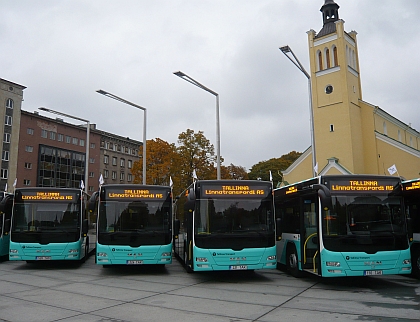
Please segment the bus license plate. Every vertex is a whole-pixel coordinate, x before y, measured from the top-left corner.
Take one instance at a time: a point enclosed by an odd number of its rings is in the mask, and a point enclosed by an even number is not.
[[[127,265],[136,265],[143,264],[143,261],[141,260],[127,260]]]
[[[381,270],[372,270],[370,271],[364,271],[364,276],[372,276],[383,275],[383,271]]]
[[[247,270],[247,266],[245,265],[233,265],[228,267],[230,268],[228,269],[233,270]]]
[[[51,257],[49,256],[38,256],[37,255],[36,260],[51,260]]]

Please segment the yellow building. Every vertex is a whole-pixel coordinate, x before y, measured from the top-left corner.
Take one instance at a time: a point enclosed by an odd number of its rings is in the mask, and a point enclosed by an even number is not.
[[[315,168],[318,175],[331,174],[387,174],[399,175],[407,179],[420,177],[420,133],[378,107],[362,100],[362,93],[359,66],[357,39],[355,30],[347,33],[344,29],[344,21],[340,19],[338,13],[339,5],[332,0],[326,0],[321,9],[323,20],[323,28],[317,33],[313,30],[307,31],[309,48],[311,85],[312,89],[313,131],[315,146]],[[291,183],[303,180],[313,176],[312,145],[283,173],[285,182]]]

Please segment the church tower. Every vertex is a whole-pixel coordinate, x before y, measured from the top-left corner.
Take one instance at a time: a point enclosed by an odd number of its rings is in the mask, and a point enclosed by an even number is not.
[[[318,171],[321,172],[332,160],[348,173],[366,173],[363,146],[363,123],[362,114],[359,102],[362,98],[356,32],[352,31],[348,33],[344,31],[344,21],[339,18],[339,5],[332,0],[326,0],[321,8],[323,23],[322,29],[317,33],[313,30],[308,31],[311,83],[316,161],[318,165]]]

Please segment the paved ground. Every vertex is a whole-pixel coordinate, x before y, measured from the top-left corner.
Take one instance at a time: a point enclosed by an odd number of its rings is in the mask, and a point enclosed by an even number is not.
[[[312,276],[296,279],[281,271],[202,273],[188,274],[176,260],[165,267],[126,267],[104,268],[95,264],[93,256],[81,265],[70,265],[66,263],[40,263],[32,264],[5,261],[0,263],[0,321],[64,321],[205,321],[324,321],[420,321],[420,281],[404,276],[355,278],[345,279],[322,279]]]

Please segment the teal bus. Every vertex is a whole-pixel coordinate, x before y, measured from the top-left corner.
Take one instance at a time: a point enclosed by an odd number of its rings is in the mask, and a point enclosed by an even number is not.
[[[9,260],[25,261],[30,262],[56,260],[85,261],[89,253],[88,222],[86,208],[87,195],[81,189],[63,188],[51,188],[37,187],[35,188],[16,188],[12,197],[3,199],[0,209],[4,209],[12,205],[12,218],[5,222],[6,229],[10,228]]]
[[[408,226],[404,211],[402,192],[402,180],[398,177],[366,175],[325,175],[275,189],[274,194],[276,218],[276,234],[277,256],[279,266],[284,267],[294,276],[299,277],[303,271],[323,277],[363,276],[372,276],[394,274],[411,274],[411,267]]]
[[[403,192],[407,218],[411,221],[412,233],[413,233],[411,243],[410,249],[411,253],[412,269],[412,275],[420,280],[420,179],[414,179],[414,180],[403,181]]]
[[[109,184],[101,186],[99,191],[94,193],[91,198],[89,209],[97,208],[97,230],[96,263],[105,267],[113,265],[135,265],[156,264],[163,265],[172,263],[172,196],[171,187],[167,186],[131,184]]]
[[[184,265],[188,272],[199,271],[276,269],[276,248],[275,244],[272,182],[252,180],[200,180],[195,182],[190,186],[177,198],[176,205],[174,227],[174,253]]]
[[[10,202],[8,206],[9,207],[3,208],[0,212],[0,258],[8,257],[9,251],[9,247],[10,239],[9,230],[6,226],[6,222],[10,222],[11,216],[11,210],[12,208]],[[8,199],[11,195],[11,194],[4,192],[0,192],[0,202],[6,198]]]

